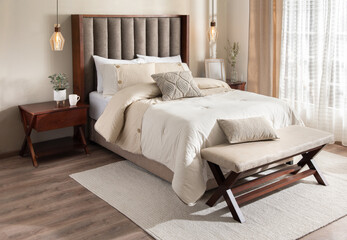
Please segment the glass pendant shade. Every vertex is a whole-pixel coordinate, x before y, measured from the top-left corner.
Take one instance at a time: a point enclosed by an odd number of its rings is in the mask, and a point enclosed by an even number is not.
[[[208,39],[210,43],[216,42],[216,41],[218,37],[218,33],[217,29],[216,24],[213,20],[210,24],[210,27],[207,33],[208,35]]]
[[[60,31],[60,26],[61,25],[57,24],[55,26],[55,31],[52,35],[50,39],[50,43],[52,51],[62,51],[64,46],[65,40]]]

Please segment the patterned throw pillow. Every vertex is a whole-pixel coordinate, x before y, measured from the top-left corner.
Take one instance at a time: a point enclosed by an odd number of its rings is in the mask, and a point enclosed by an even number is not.
[[[151,75],[157,84],[162,93],[162,97],[163,101],[165,101],[183,98],[192,97],[198,97],[203,96],[196,84],[192,76],[190,71],[181,71],[177,72],[170,72],[155,74]]]

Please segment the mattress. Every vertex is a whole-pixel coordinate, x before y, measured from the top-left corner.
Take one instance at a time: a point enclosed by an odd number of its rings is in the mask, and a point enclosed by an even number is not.
[[[111,95],[105,96],[101,93],[96,92],[98,91],[94,91],[89,93],[89,102],[90,106],[89,111],[89,116],[93,119],[97,121],[104,111],[108,103],[111,99],[112,97]]]

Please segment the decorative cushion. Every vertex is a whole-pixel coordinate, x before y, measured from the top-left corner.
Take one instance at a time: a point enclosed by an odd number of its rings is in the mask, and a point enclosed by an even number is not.
[[[225,134],[228,140],[231,144],[237,143],[259,141],[264,140],[268,140],[279,139],[269,122],[263,117],[252,117],[254,118],[236,119],[226,119],[228,120],[220,119],[218,121],[219,125]]]
[[[151,75],[155,73],[155,64],[153,63],[145,63],[143,64],[131,64],[115,65],[116,72],[117,76],[118,90],[137,84],[142,83],[152,83],[154,82],[151,76]]]
[[[179,72],[169,72],[165,73],[153,74],[152,77],[154,79],[162,93],[162,99],[165,101],[171,100],[188,97],[198,97],[202,95],[193,78],[190,71],[181,71]]]
[[[175,63],[179,62],[182,63],[182,61],[180,55],[169,57],[164,57],[148,56],[137,54],[137,57],[145,61],[145,62],[164,63],[164,62],[169,63],[167,62]]]
[[[142,63],[146,62],[144,60],[139,58],[131,60],[110,59],[109,59],[94,55],[93,57],[96,69],[97,75],[97,90],[99,93],[103,92],[103,78],[102,73],[103,69],[103,65],[108,64],[135,64]]]

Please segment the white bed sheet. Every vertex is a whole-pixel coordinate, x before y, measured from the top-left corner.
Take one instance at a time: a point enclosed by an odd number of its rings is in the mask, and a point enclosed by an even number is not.
[[[100,116],[101,116],[112,97],[111,95],[107,96],[105,96],[101,93],[96,92],[98,91],[94,91],[89,93],[89,104],[90,106],[89,111],[89,115],[92,119],[97,120],[98,120]]]

